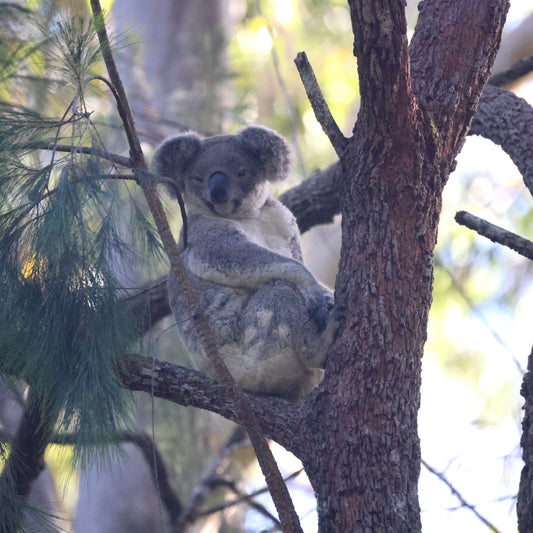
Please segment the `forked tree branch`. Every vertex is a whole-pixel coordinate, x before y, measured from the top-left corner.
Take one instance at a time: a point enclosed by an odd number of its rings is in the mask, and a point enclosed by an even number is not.
[[[130,157],[134,167],[134,173],[138,171],[139,183],[143,191],[174,273],[182,290],[186,304],[191,314],[194,326],[219,379],[232,400],[238,415],[238,420],[247,430],[279,515],[284,531],[299,533],[303,532],[294,508],[290,495],[256,417],[242,390],[230,373],[221,357],[213,334],[187,272],[172,233],[162,204],[157,194],[155,184],[142,179],[142,173],[147,167],[135,128],[134,122],[122,82],[113,57],[101,7],[99,0],[91,0],[91,8],[100,45],[110,80],[116,91],[118,110],[125,128],[130,148]]]

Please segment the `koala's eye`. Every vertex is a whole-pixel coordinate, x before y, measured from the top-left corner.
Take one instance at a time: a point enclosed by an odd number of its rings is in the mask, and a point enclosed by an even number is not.
[[[191,179],[192,179],[193,182],[197,184],[201,184],[203,182],[203,178],[201,176],[197,175],[193,175]]]
[[[238,177],[242,178],[247,176],[247,170],[244,168],[242,168],[238,170],[237,175]]]

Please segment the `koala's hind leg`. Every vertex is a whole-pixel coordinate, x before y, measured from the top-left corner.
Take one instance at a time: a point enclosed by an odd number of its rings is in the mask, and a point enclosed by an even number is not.
[[[317,305],[322,307],[321,312],[323,316],[331,315],[332,302],[324,293],[324,298],[319,301],[313,301],[315,308],[311,310],[302,293],[292,285],[279,279],[267,284],[254,294],[243,313],[244,343],[254,352],[260,349],[258,357],[269,358],[275,358],[276,354],[283,353],[298,360],[300,364],[306,367],[321,367],[333,338],[331,328],[326,318],[326,324],[320,324],[313,318]]]

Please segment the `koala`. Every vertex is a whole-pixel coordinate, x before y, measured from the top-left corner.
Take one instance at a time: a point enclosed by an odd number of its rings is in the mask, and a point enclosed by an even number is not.
[[[183,197],[187,212],[188,223],[187,248],[183,246],[183,233],[180,239],[180,251],[214,333],[222,356],[230,372],[243,389],[257,393],[276,395],[297,403],[303,401],[322,378],[325,358],[336,332],[338,322],[331,291],[316,280],[303,264],[298,226],[292,213],[269,193],[269,183],[285,180],[289,165],[289,150],[286,141],[274,131],[260,126],[249,126],[235,135],[221,135],[202,139],[195,133],[182,134],[164,141],[154,154],[153,165],[157,174],[174,180]],[[171,272],[168,281],[169,300],[183,340],[197,369],[216,380],[215,374],[188,315],[180,288]]]

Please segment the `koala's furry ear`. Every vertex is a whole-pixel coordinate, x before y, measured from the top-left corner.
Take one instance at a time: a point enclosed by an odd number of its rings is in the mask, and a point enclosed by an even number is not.
[[[244,145],[256,154],[264,166],[266,176],[269,181],[280,181],[286,178],[288,172],[290,160],[290,152],[288,144],[285,139],[276,132],[268,128],[261,126],[249,126],[241,131],[238,135]]]
[[[184,184],[182,174],[184,170],[201,147],[202,142],[199,136],[192,132],[187,133],[172,137],[164,141],[158,148],[154,154],[152,161],[152,165],[156,173],[162,176],[171,178],[175,180],[180,190],[184,190]]]

